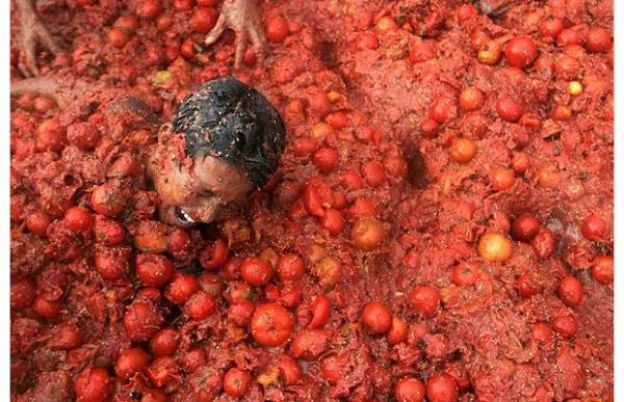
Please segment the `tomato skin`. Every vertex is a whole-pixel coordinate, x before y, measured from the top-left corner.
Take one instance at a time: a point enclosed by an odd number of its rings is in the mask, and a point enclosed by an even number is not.
[[[562,20],[558,18],[551,17],[546,19],[542,22],[540,28],[540,32],[543,36],[548,38],[555,39],[563,29],[564,25]]]
[[[288,385],[296,384],[302,376],[302,369],[299,363],[293,358],[286,354],[281,354],[278,358],[278,367],[282,378],[285,384]]]
[[[457,382],[450,376],[446,374],[437,374],[430,377],[426,385],[426,393],[427,397],[430,402],[453,402],[457,400],[459,392]]]
[[[406,342],[408,338],[409,329],[407,323],[401,318],[393,315],[392,319],[392,323],[389,330],[387,334],[387,340],[389,344],[394,345],[401,343]]]
[[[517,278],[516,283],[516,287],[519,293],[522,297],[527,298],[538,294],[542,292],[542,287],[534,283],[534,282],[528,274],[524,273]]]
[[[436,56],[436,52],[434,43],[430,41],[422,41],[411,47],[408,59],[412,64],[422,63],[431,59]]]
[[[209,270],[215,270],[221,268],[226,262],[228,258],[229,252],[227,243],[222,239],[217,239],[214,244],[206,246],[198,255],[198,260],[200,264],[204,269]]]
[[[331,302],[328,297],[323,295],[318,295],[315,299],[311,305],[312,318],[307,328],[311,329],[322,328],[328,320],[330,316],[331,310]]]
[[[279,346],[289,338],[293,328],[293,319],[291,313],[279,304],[275,303],[268,303],[257,306],[251,320],[250,331],[255,341],[264,346]]]
[[[64,219],[70,229],[76,232],[85,232],[91,228],[92,220],[91,214],[84,209],[80,207],[71,207],[65,211]]]
[[[80,374],[74,382],[74,390],[77,402],[101,402],[106,401],[110,393],[111,381],[107,371],[103,368],[91,367],[86,367]]]
[[[505,168],[497,168],[492,171],[491,175],[491,180],[492,188],[496,191],[503,191],[508,189],[512,187],[515,182],[515,174],[514,170]]]
[[[552,329],[564,337],[571,337],[575,335],[577,331],[577,322],[574,316],[567,314],[555,317],[552,322]]]
[[[472,286],[477,282],[478,268],[475,264],[469,263],[459,265],[454,268],[452,274],[451,279],[454,284],[458,286]]]
[[[92,209],[98,213],[105,216],[110,217],[117,215],[125,209],[126,201],[119,188],[109,181],[108,183],[95,187],[91,193],[90,202]]]
[[[431,286],[417,286],[411,291],[410,298],[411,302],[415,309],[426,318],[433,318],[437,313],[440,306],[440,296],[438,290]]]
[[[231,368],[225,373],[223,381],[223,388],[226,394],[230,396],[237,397],[242,397],[246,395],[249,387],[253,379],[251,375],[247,372],[236,368]]]
[[[142,349],[137,347],[138,348],[132,348],[122,351],[117,360],[115,366],[115,372],[118,378],[127,379],[136,373],[141,372],[149,366],[150,360],[149,354]]]
[[[198,347],[199,348],[192,349],[185,353],[182,360],[183,365],[187,372],[193,373],[202,367],[206,365],[207,359],[206,354],[202,348]]]
[[[296,335],[293,340],[290,346],[290,352],[292,356],[298,359],[309,360],[316,360],[321,354],[327,350],[330,336],[328,331],[320,329],[308,329]]]
[[[547,258],[551,255],[554,249],[555,245],[555,238],[553,232],[547,229],[541,229],[531,243],[536,254],[542,259]]]
[[[543,343],[550,342],[552,338],[552,331],[549,325],[543,322],[539,322],[534,325],[531,331],[531,335],[533,339],[537,340],[538,342]]]
[[[240,269],[241,278],[250,285],[256,287],[265,286],[271,281],[273,274],[273,269],[269,263],[256,257],[249,256],[244,259],[241,264]]]
[[[145,0],[139,6],[136,11],[137,15],[142,18],[149,20],[156,19],[162,12],[162,7],[159,0]]]
[[[394,390],[394,398],[399,402],[423,402],[426,392],[425,386],[421,381],[416,378],[412,377],[404,377],[395,383]]]
[[[560,282],[558,288],[558,293],[559,297],[567,306],[572,307],[578,306],[582,302],[583,298],[583,290],[581,282],[573,276],[565,276]]]

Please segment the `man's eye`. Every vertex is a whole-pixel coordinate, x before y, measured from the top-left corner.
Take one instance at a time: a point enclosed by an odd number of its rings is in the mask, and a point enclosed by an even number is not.
[[[194,219],[183,209],[178,207],[175,207],[174,212],[176,216],[181,222],[186,223],[195,223]]]

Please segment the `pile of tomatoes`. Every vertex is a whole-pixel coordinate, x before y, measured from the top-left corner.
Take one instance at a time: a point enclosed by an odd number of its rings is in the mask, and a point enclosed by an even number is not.
[[[216,0],[68,0],[64,6],[39,8],[44,22],[60,35],[71,31],[75,39],[64,54],[39,54],[42,74],[69,82],[80,80],[99,88],[66,106],[49,97],[30,93],[13,99],[11,119],[11,389],[13,400],[105,401],[320,400],[396,400],[400,402],[612,400],[613,240],[612,228],[613,68],[611,9],[572,0],[552,0],[543,5],[520,4],[497,22],[470,5],[448,0],[442,8],[402,1],[389,8],[375,2],[266,2],[263,23],[270,46],[265,66],[250,47],[239,70],[233,70],[235,35],[227,31],[212,48],[202,44],[220,14]],[[159,124],[169,122],[177,104],[199,83],[229,74],[260,89],[278,108],[288,127],[287,147],[278,173],[238,216],[212,225],[184,230],[158,221],[158,199],[145,170],[146,151],[156,142]],[[129,108],[115,108],[120,97],[139,97],[160,120],[157,124]],[[12,49],[12,75],[16,81],[19,49]]]

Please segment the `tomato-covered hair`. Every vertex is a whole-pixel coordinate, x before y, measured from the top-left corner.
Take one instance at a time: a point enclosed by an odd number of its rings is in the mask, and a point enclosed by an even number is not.
[[[185,98],[178,108],[173,123],[174,132],[185,136],[186,156],[195,157],[199,155],[222,158],[244,169],[249,180],[259,187],[265,184],[278,167],[279,160],[285,144],[285,128],[282,118],[270,102],[256,90],[232,77],[224,77],[201,85]]]

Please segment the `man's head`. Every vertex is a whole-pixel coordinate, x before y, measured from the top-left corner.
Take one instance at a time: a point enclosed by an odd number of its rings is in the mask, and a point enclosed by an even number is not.
[[[159,135],[159,143],[151,158],[149,169],[162,202],[161,217],[169,223],[186,226],[199,222],[209,223],[217,219],[225,206],[243,203],[253,191],[265,184],[278,167],[279,159],[284,148],[285,130],[283,122],[277,111],[260,93],[233,78],[226,77],[205,84],[193,91],[181,104],[171,125],[164,126]]]

